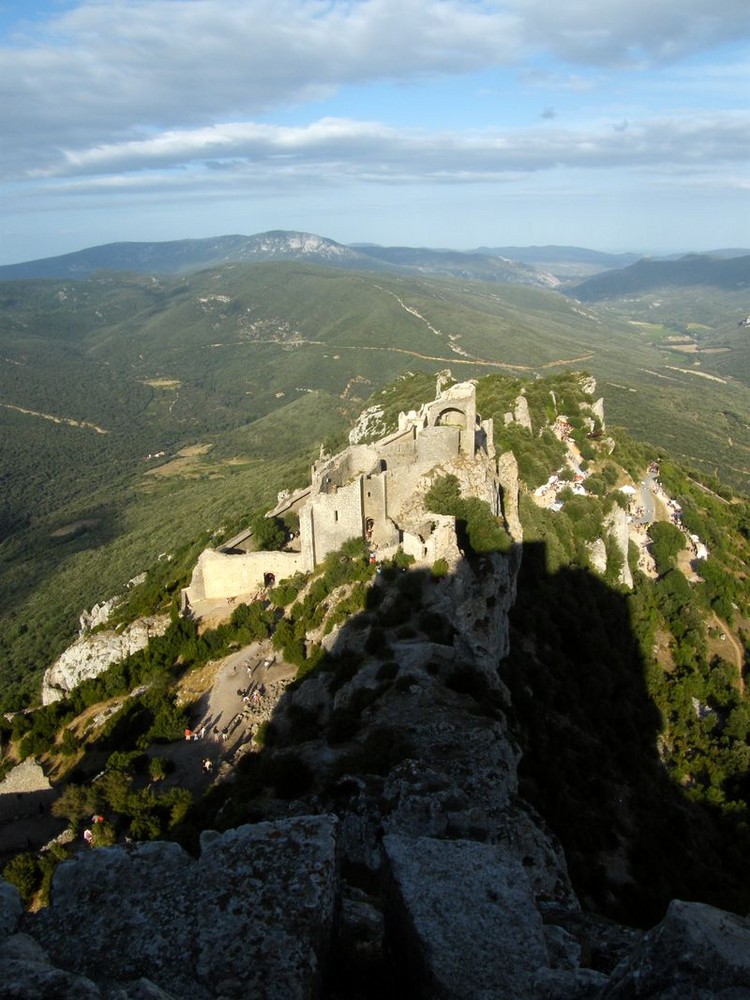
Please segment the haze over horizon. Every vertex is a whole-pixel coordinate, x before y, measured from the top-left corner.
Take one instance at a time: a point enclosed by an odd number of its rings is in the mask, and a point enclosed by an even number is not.
[[[0,73],[3,143],[0,157],[0,264],[49,257],[106,243],[163,241],[280,229],[309,231],[338,241],[471,249],[481,246],[569,244],[607,251],[659,253],[747,246],[750,217],[750,8],[744,0],[727,0],[720,6],[705,0],[573,0],[554,9],[542,0],[160,0],[7,0],[0,4]]]

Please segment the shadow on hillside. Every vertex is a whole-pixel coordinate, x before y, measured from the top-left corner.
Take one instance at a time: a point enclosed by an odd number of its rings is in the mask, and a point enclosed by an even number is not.
[[[60,833],[64,824],[50,815],[49,809],[56,796],[55,790],[17,791],[0,793],[0,865],[15,854],[46,841]]]
[[[121,514],[114,506],[100,505],[68,519],[61,519],[56,527],[28,527],[12,536],[5,543],[2,562],[3,607],[6,612],[21,606],[52,575],[60,574],[66,564],[77,556],[110,543],[121,533]]]
[[[544,544],[526,544],[511,623],[511,653],[497,668],[511,695],[511,708],[481,674],[461,665],[451,625],[429,608],[438,584],[427,571],[396,572],[373,587],[365,610],[351,617],[326,656],[306,677],[324,681],[328,709],[303,694],[307,678],[298,680],[277,707],[264,751],[242,757],[235,784],[219,789],[193,813],[194,828],[215,825],[221,828],[309,809],[345,813],[346,805],[336,788],[346,774],[385,774],[414,753],[408,725],[398,730],[379,728],[373,708],[387,696],[408,699],[415,695],[414,667],[401,670],[411,644],[430,639],[436,652],[422,670],[468,700],[469,712],[497,718],[504,711],[524,753],[520,767],[521,795],[536,807],[563,843],[574,887],[585,905],[624,922],[647,927],[660,920],[671,898],[695,899],[742,912],[750,903],[750,891],[738,878],[750,848],[750,837],[742,821],[693,801],[667,775],[656,750],[661,718],[646,688],[644,662],[630,621],[628,599],[588,572],[569,568],[549,575]],[[331,701],[360,670],[372,671],[352,697]],[[311,741],[323,741],[324,753],[308,753]],[[482,574],[482,558],[470,560],[473,574]],[[308,765],[311,760],[325,761],[318,773]]]
[[[698,900],[744,912],[750,903],[750,891],[743,873],[750,841],[744,816],[726,814],[690,799],[666,772],[656,747],[662,719],[647,690],[644,661],[631,623],[628,600],[589,572],[567,568],[548,575],[544,545],[527,543],[511,624],[511,653],[499,669],[512,694],[514,722],[524,754],[520,767],[521,793],[536,806],[563,842],[573,883],[584,902],[609,915],[634,924],[649,925],[660,919],[670,898]]]

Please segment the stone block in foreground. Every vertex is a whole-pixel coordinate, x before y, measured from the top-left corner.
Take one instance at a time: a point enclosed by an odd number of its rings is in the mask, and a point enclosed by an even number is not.
[[[647,1000],[702,1000],[715,997],[724,1000],[750,1000],[750,920],[702,903],[673,900],[662,922],[644,936],[643,940],[630,957],[622,961],[613,971],[609,985],[602,995],[602,1000]]]
[[[521,864],[501,847],[463,840],[442,840],[391,835],[383,839],[390,884],[386,923],[391,943],[405,968],[414,970],[412,986],[415,995],[434,1000],[495,1000],[499,997],[531,998],[536,971],[549,965],[543,927],[529,880]]]
[[[335,817],[323,816],[249,825],[222,833],[204,832],[200,859],[194,860],[177,845],[163,842],[94,850],[60,866],[53,882],[51,907],[27,918],[27,930],[39,941],[56,967],[88,977],[98,984],[129,983],[144,977],[173,996],[189,996],[193,999],[251,997],[272,1000],[305,1000],[316,995],[330,948],[338,887]]]

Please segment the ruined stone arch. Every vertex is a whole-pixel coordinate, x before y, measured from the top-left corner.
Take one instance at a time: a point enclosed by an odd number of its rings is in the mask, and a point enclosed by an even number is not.
[[[468,420],[467,414],[464,409],[454,406],[450,406],[442,409],[437,412],[434,419],[434,426],[456,426],[464,430],[467,430]]]

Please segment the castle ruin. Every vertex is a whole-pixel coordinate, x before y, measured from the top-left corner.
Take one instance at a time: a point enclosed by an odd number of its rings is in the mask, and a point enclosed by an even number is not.
[[[398,430],[370,444],[353,444],[335,456],[321,455],[312,468],[310,486],[293,494],[281,495],[278,505],[266,516],[279,516],[291,510],[299,514],[299,543],[287,551],[242,551],[251,534],[247,531],[216,549],[205,550],[198,559],[189,587],[183,591],[183,610],[195,610],[202,601],[249,598],[280,579],[311,571],[348,539],[366,538],[375,559],[392,557],[399,546],[419,564],[429,564],[442,557],[452,564],[458,556],[454,519],[426,512],[422,499],[436,475],[455,474],[465,493],[487,501],[495,515],[502,516],[512,537],[521,538],[517,512],[517,474],[515,462],[495,455],[492,421],[478,418],[474,382],[462,382],[438,392],[436,398],[417,410],[399,414]]]

